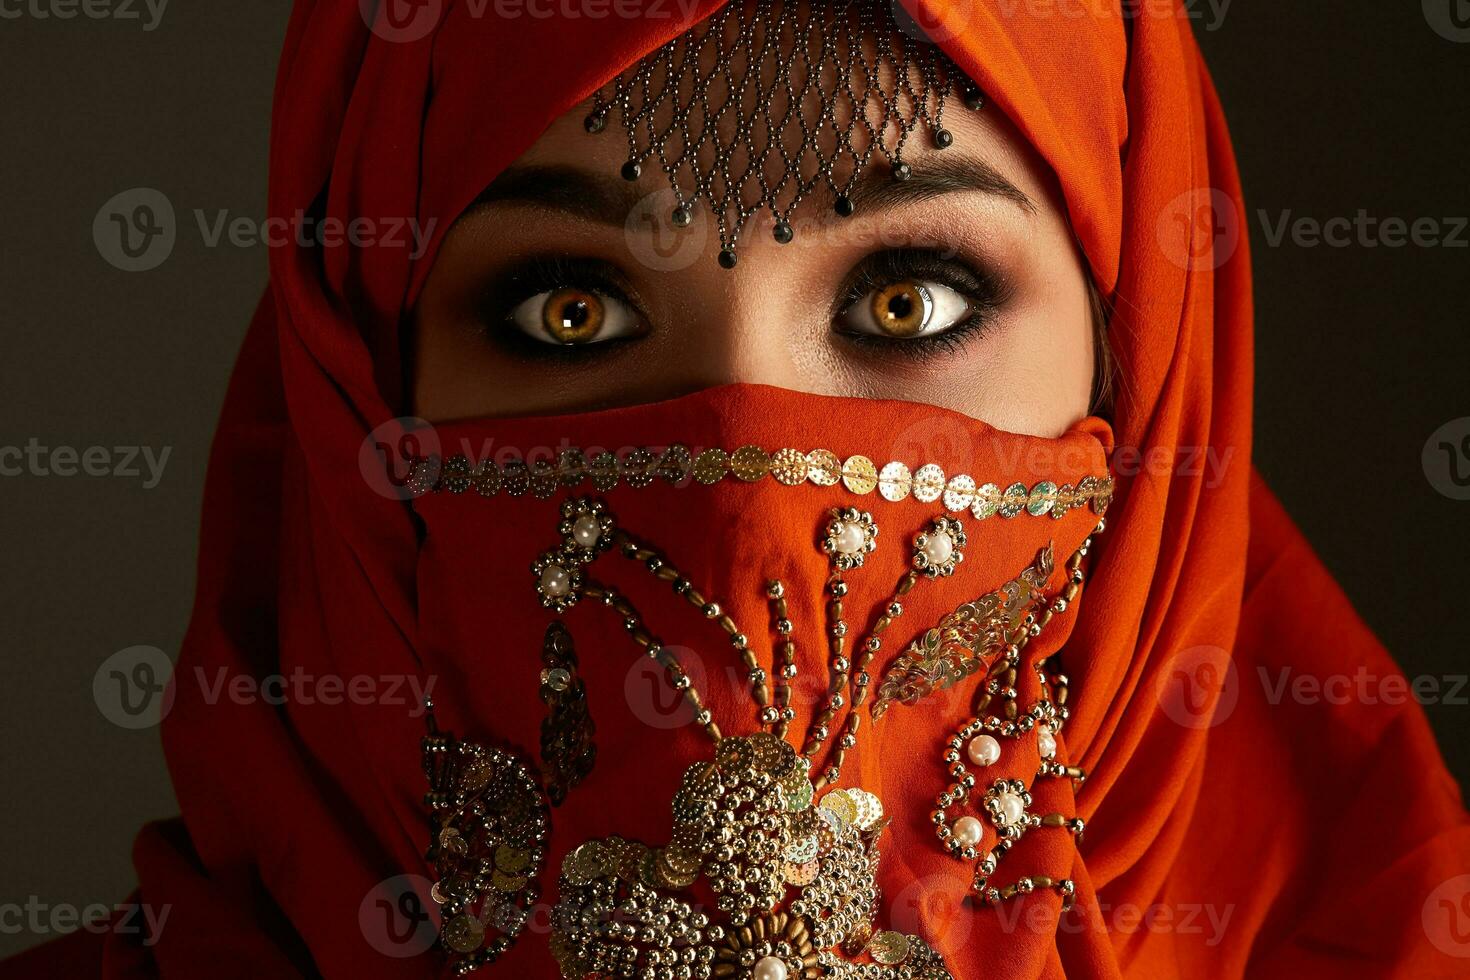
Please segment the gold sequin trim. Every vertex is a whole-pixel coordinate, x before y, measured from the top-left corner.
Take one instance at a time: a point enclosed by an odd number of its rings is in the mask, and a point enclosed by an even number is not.
[[[675,486],[690,478],[704,486],[730,479],[755,484],[769,477],[786,486],[842,486],[853,495],[864,496],[877,492],[886,501],[899,502],[911,497],[926,504],[941,500],[945,509],[955,513],[969,512],[979,521],[996,515],[1007,519],[1022,515],[1061,518],[1074,509],[1089,505],[1095,515],[1104,515],[1116,488],[1112,476],[1085,476],[1075,484],[1043,480],[1031,486],[1016,481],[1003,487],[993,481],[980,484],[968,474],[947,475],[940,466],[931,462],[913,470],[903,462],[891,461],[879,468],[869,456],[855,455],[842,459],[826,448],[805,452],[788,446],[771,451],[750,444],[731,452],[715,447],[694,454],[685,446],[675,445],[663,450],[636,449],[618,457],[605,452],[588,461],[579,450],[567,450],[554,462],[540,459],[530,466],[515,458],[500,465],[486,458],[473,467],[465,456],[415,458],[409,480],[416,491],[460,494],[472,490],[488,498],[500,493],[549,499],[559,487],[574,487],[586,480],[601,493],[622,484],[639,489],[661,481]]]

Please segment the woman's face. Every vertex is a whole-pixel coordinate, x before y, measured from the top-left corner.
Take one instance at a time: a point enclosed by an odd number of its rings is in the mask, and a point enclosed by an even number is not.
[[[446,236],[414,312],[413,411],[429,421],[584,411],[659,400],[731,382],[762,383],[812,393],[916,401],[956,410],[1012,432],[1057,436],[1089,411],[1094,369],[1094,322],[1086,276],[1053,178],[1043,161],[994,108],[971,112],[956,102],[945,115],[955,145],[941,152],[917,133],[906,152],[914,177],[897,183],[881,160],[865,172],[852,196],[857,214],[839,218],[828,195],[814,193],[791,217],[797,237],[784,246],[773,239],[770,215],[757,217],[741,231],[735,269],[718,265],[719,237],[705,208],[685,230],[672,227],[673,197],[658,166],[648,166],[635,184],[620,177],[628,146],[615,127],[589,136],[583,107],[559,119],[458,221]]]

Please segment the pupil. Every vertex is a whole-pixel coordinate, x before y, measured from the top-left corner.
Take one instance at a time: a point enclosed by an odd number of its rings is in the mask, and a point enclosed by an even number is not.
[[[890,318],[901,321],[906,320],[912,316],[914,308],[912,297],[906,293],[894,296],[889,300],[888,309]]]
[[[574,300],[564,304],[562,310],[562,325],[564,329],[578,329],[588,321],[590,313],[587,302],[581,300]]]

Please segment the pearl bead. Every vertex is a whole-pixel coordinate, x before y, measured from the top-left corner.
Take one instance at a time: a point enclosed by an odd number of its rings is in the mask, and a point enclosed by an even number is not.
[[[567,571],[562,566],[555,564],[550,564],[543,570],[540,580],[540,586],[547,595],[554,597],[561,597],[569,594],[571,586],[570,577]]]
[[[999,760],[1001,752],[1000,746],[997,740],[989,735],[982,734],[974,738],[968,743],[967,752],[969,759],[975,764],[982,767],[993,765]]]
[[[1055,737],[1048,727],[1043,726],[1038,728],[1038,744],[1040,756],[1044,759],[1050,759],[1055,756],[1057,747]]]
[[[948,532],[937,532],[928,535],[922,550],[927,561],[931,566],[942,565],[950,560],[954,552],[954,541]]]
[[[1000,805],[1000,809],[996,822],[1004,828],[1018,823],[1024,815],[1024,803],[1018,795],[1010,792],[1004,792],[997,795],[997,800]]]
[[[845,555],[853,555],[858,553],[862,550],[864,542],[864,534],[860,525],[850,522],[843,524],[835,539],[835,547],[838,552]]]
[[[752,973],[753,980],[788,980],[789,970],[785,962],[777,956],[766,956],[755,963]]]
[[[952,827],[953,838],[962,846],[971,847],[978,845],[982,837],[983,829],[979,820],[972,816],[964,816],[955,821]]]
[[[601,526],[596,516],[591,514],[583,514],[577,518],[573,525],[572,536],[577,545],[583,548],[591,548],[595,546],[601,535]]]

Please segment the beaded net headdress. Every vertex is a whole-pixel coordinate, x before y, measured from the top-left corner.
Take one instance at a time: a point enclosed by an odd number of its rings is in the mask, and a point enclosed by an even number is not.
[[[753,216],[769,210],[775,239],[784,245],[794,239],[793,211],[814,192],[825,187],[839,216],[853,214],[852,190],[861,174],[881,156],[895,179],[905,180],[913,173],[903,154],[919,128],[939,150],[951,146],[954,138],[942,123],[948,97],[959,93],[968,109],[979,110],[983,95],[901,9],[887,3],[736,1],[629,68],[597,93],[585,127],[592,133],[602,133],[615,108],[628,142],[628,156],[621,175],[636,181],[647,167],[656,166],[666,174],[675,202],[670,219],[677,228],[689,225],[700,202],[709,208],[721,240],[720,264],[733,268],[740,231]]]

